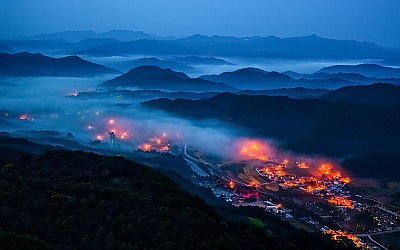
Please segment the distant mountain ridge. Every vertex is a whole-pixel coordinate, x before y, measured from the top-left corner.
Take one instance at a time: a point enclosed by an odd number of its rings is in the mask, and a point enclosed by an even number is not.
[[[141,58],[133,60],[117,62],[109,64],[111,66],[118,69],[126,72],[127,71],[133,68],[134,68],[147,65],[148,66],[157,66],[165,69],[169,68],[173,70],[180,71],[193,71],[194,69],[193,67],[184,63],[176,61],[169,60],[165,60],[153,57],[144,57],[146,58]]]
[[[106,74],[118,74],[120,71],[87,61],[77,56],[70,56],[58,58],[49,57],[39,53],[22,52],[14,54],[0,53],[0,76],[15,76],[19,77],[38,76],[74,76],[72,77],[90,76]]]
[[[400,78],[400,68],[396,68],[378,65],[376,64],[359,64],[357,65],[336,65],[322,68],[321,70],[317,71],[317,73],[356,73],[364,75],[370,77],[379,77],[388,78],[393,77]]]
[[[356,82],[340,79],[295,79],[285,74],[273,71],[269,72],[257,68],[253,68],[244,68],[230,72],[225,72],[218,75],[206,75],[200,76],[200,78],[212,81],[224,83],[240,89],[265,90],[300,87],[309,88],[328,88],[333,89],[348,85],[356,85]]]
[[[99,38],[103,38],[116,39],[120,41],[129,41],[143,39],[152,39],[156,37],[145,33],[141,31],[119,30],[112,30],[105,32],[97,33],[93,31],[89,30],[85,30],[83,31],[66,31],[49,34],[40,34],[26,38],[32,40],[38,40],[61,39],[70,42],[76,42],[87,39]]]
[[[181,57],[174,57],[173,60],[177,60],[176,61],[185,63],[191,65],[234,65],[236,64],[232,63],[220,58],[210,57],[189,56],[183,56]]]
[[[140,51],[146,55],[168,54],[174,55],[222,56],[249,57],[293,59],[386,59],[400,56],[400,50],[396,49],[383,47],[376,44],[365,42],[360,42],[353,40],[339,40],[322,38],[315,35],[300,37],[281,38],[275,37],[244,37],[222,36],[212,36],[194,35],[185,38],[162,40],[155,38],[143,38],[140,43],[132,43],[135,41],[129,41],[119,42],[119,46],[103,45],[81,50],[77,53],[91,55],[127,55],[136,54]]]
[[[174,71],[170,69],[165,69],[155,66],[141,66],[130,70],[124,74],[101,84],[100,87],[116,88],[120,87],[146,89],[153,89],[173,91],[235,91],[236,89],[226,84],[213,82],[198,78],[191,78],[183,73]]]

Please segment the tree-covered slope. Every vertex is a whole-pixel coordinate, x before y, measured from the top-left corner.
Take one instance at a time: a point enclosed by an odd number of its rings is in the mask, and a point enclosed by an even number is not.
[[[104,156],[80,151],[47,151],[39,156],[3,147],[0,157],[0,245],[7,249],[29,248],[34,249],[218,249],[304,249],[302,245],[309,249],[318,249],[324,246],[335,249],[339,246],[328,240],[286,227],[272,235],[267,235],[265,230],[243,223],[235,223],[224,220],[217,212],[198,197],[190,195],[167,177],[142,165],[121,157]]]

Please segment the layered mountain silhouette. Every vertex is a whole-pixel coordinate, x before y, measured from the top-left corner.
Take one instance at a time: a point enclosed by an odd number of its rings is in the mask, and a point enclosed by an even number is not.
[[[146,58],[142,58],[134,60],[117,62],[115,63],[109,64],[111,67],[116,68],[125,72],[133,68],[134,68],[147,65],[148,66],[157,66],[165,69],[169,68],[173,70],[179,71],[183,71],[187,72],[195,69],[189,65],[186,64],[181,62],[169,60],[164,60],[153,57],[148,57]]]
[[[165,69],[155,66],[142,66],[132,69],[128,72],[111,80],[105,82],[100,85],[100,87],[116,88],[120,87],[146,89],[155,89],[173,91],[235,91],[236,89],[224,83],[218,83],[198,78],[191,78],[183,73],[174,71],[170,69]]]
[[[258,57],[269,58],[298,59],[382,59],[397,57],[400,55],[399,50],[383,47],[372,43],[353,41],[355,40],[338,40],[322,38],[314,35],[303,37],[282,38],[274,37],[249,37],[207,36],[196,35],[185,38],[175,39],[172,38],[167,40],[162,39],[146,38],[141,40],[117,42],[118,44],[107,44],[81,50],[77,53],[82,54],[101,56],[124,55],[138,54],[145,55],[178,55],[217,56],[230,56],[252,58]]]
[[[371,77],[386,78],[400,78],[400,68],[396,68],[378,65],[376,64],[359,64],[357,65],[336,65],[322,68],[322,69],[317,72],[318,73],[327,73],[331,74],[336,73],[356,73],[361,74],[365,76]]]
[[[81,50],[75,52],[75,54],[80,55],[103,56],[126,55],[184,55],[202,53],[196,51],[196,49],[188,46],[182,45],[173,41],[155,40],[141,39],[143,40],[138,40],[126,42],[121,42],[109,43]]]
[[[106,74],[116,74],[121,73],[114,69],[110,68],[84,60],[76,56],[70,56],[59,58],[50,57],[37,53],[22,52],[17,54],[0,53],[0,76],[16,76],[20,77],[33,76],[72,76],[76,77],[85,76],[90,76]]]
[[[137,55],[161,55],[180,56],[223,57],[252,58],[309,59],[366,59],[389,60],[400,57],[400,51],[395,48],[390,48],[371,43],[352,40],[339,40],[323,38],[314,35],[299,37],[280,38],[272,36],[266,37],[259,37],[207,36],[195,35],[184,38],[162,37],[147,34],[140,31],[112,30],[104,33],[96,33],[92,31],[68,31],[51,34],[44,34],[13,40],[4,40],[0,42],[20,51],[27,50],[40,52],[51,51],[57,51],[61,54],[82,54],[96,56]],[[92,40],[98,40],[97,44],[90,45],[76,43],[87,39]],[[103,43],[108,39],[113,41]]]
[[[265,90],[271,89],[290,88],[300,87],[309,88],[328,88],[333,89],[349,85],[356,85],[357,83],[346,80],[338,79],[306,79],[302,78],[297,80],[285,74],[276,72],[269,72],[256,68],[244,68],[231,72],[227,72],[217,75],[204,75],[200,77],[207,80],[229,84],[237,88],[242,89]]]
[[[40,34],[26,38],[32,40],[43,40],[60,39],[71,42],[75,42],[87,39],[98,38],[102,38],[115,39],[121,41],[129,41],[143,39],[151,39],[155,37],[140,31],[120,30],[111,30],[107,32],[97,33],[93,31],[89,30],[85,30],[83,31],[66,31],[49,34]]]
[[[232,63],[220,58],[210,57],[189,56],[188,56],[184,56],[180,57],[174,57],[173,60],[191,65],[234,65],[236,64]]]

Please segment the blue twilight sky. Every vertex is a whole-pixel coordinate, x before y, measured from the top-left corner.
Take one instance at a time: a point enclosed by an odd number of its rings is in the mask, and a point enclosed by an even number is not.
[[[187,36],[192,34],[249,36],[258,35],[262,36],[275,35],[280,37],[297,36],[316,34],[323,37],[342,39],[352,39],[375,42],[384,45],[400,47],[400,0],[195,0],[63,0],[0,0],[0,38],[31,35],[41,33],[50,33],[67,30],[85,30],[89,29],[99,32],[117,29],[141,30],[147,33],[162,35]]]

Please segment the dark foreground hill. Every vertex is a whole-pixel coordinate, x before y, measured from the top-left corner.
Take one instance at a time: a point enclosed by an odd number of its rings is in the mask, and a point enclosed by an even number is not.
[[[238,95],[227,93],[223,93],[208,99],[200,100],[192,100],[178,99],[174,100],[164,99],[154,100],[143,103],[144,106],[152,107],[165,110],[183,117],[198,119],[211,118],[222,119],[246,127],[257,136],[270,137],[282,142],[282,146],[298,152],[310,154],[321,154],[342,157],[379,151],[386,152],[392,152],[400,149],[400,108],[396,105],[377,105],[343,102],[333,102],[325,100],[311,99],[292,99],[287,97]]]
[[[175,91],[220,91],[218,92],[227,91],[235,91],[236,89],[224,83],[218,83],[198,78],[191,78],[183,73],[174,71],[170,69],[165,69],[155,66],[142,66],[132,69],[128,72],[111,80],[105,82],[100,85],[102,87],[114,88],[123,87],[127,88],[152,89]]]
[[[326,94],[321,96],[321,98],[333,101],[340,101],[360,103],[369,104],[392,105],[400,105],[400,87],[392,84],[386,83],[377,83],[372,85],[360,86],[349,86],[334,90]]]
[[[237,92],[237,94],[255,95],[259,95],[280,96],[287,96],[293,98],[298,98],[315,97],[323,95],[331,91],[332,90],[326,89],[310,89],[301,87],[297,87],[295,88],[286,88],[270,90],[245,90]]]
[[[2,142],[0,153],[0,202],[0,245],[2,249],[339,249],[341,246],[318,234],[309,234],[303,231],[297,231],[287,223],[263,211],[254,212],[263,215],[268,229],[254,227],[248,224],[226,221],[201,199],[186,192],[165,176],[140,164],[118,157],[103,156],[92,153],[85,153],[81,151],[48,151],[40,155],[36,155],[10,148]],[[3,141],[16,139],[8,138]]]
[[[105,74],[116,74],[121,72],[114,69],[110,68],[84,60],[76,56],[70,56],[58,58],[49,57],[39,53],[22,52],[14,54],[0,53],[0,76],[14,76],[18,77],[37,76],[71,76],[75,77],[90,76]]]

